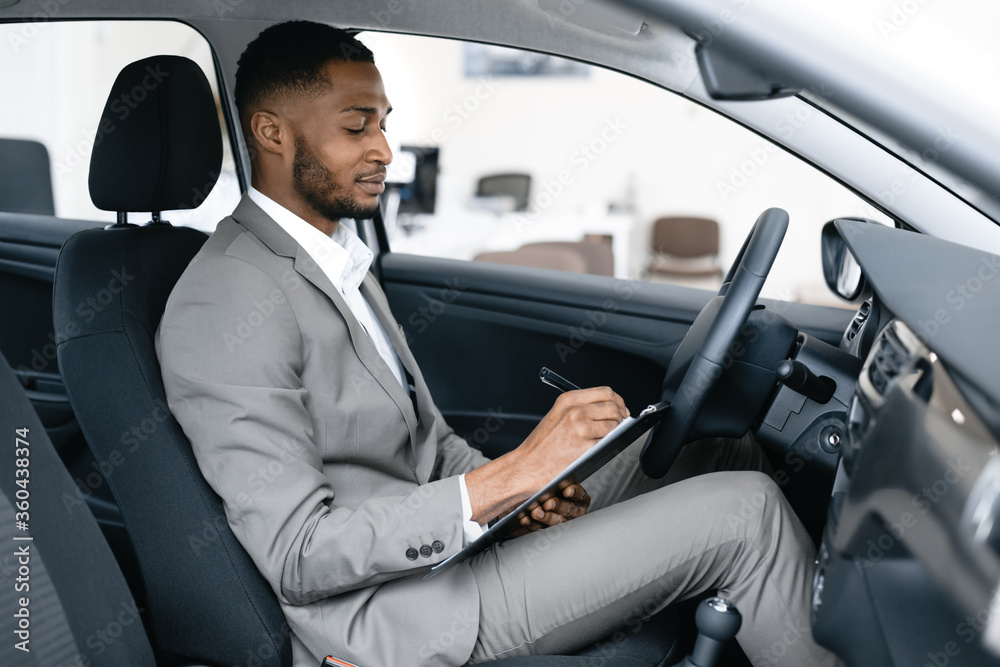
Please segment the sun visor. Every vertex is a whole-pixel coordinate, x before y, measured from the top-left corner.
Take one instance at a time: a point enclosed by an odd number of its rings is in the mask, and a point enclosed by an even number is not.
[[[546,12],[575,25],[613,36],[638,35],[645,21],[645,15],[630,9],[595,0],[538,0],[539,6]]]

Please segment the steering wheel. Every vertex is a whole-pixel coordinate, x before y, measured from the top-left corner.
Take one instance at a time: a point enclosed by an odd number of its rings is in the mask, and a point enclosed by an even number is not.
[[[769,208],[759,216],[727,274],[719,291],[703,308],[688,331],[671,360],[664,378],[662,400],[671,402],[670,411],[663,421],[655,427],[641,454],[642,470],[650,477],[659,478],[666,474],[681,447],[685,444],[711,389],[741,350],[733,344],[747,320],[776,257],[787,229],[789,218],[787,212],[778,208]]]

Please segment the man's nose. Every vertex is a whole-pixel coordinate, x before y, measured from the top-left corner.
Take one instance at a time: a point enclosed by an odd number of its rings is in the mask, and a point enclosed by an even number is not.
[[[365,156],[366,161],[376,162],[385,165],[391,164],[392,158],[392,152],[388,142],[383,131],[379,130],[374,136],[372,145],[367,150]]]

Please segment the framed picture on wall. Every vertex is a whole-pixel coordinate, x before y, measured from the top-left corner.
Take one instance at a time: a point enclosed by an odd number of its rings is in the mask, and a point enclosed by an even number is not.
[[[464,48],[464,72],[466,77],[499,76],[527,77],[538,76],[581,77],[589,77],[590,67],[585,64],[555,56],[523,50],[476,43],[465,43]]]

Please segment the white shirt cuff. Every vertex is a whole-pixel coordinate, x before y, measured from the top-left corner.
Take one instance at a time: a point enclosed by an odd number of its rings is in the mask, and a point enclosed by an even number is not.
[[[465,474],[459,475],[459,481],[463,514],[463,530],[466,544],[470,544],[478,539],[484,532],[484,528],[478,523],[472,520],[472,509],[465,478]]]

